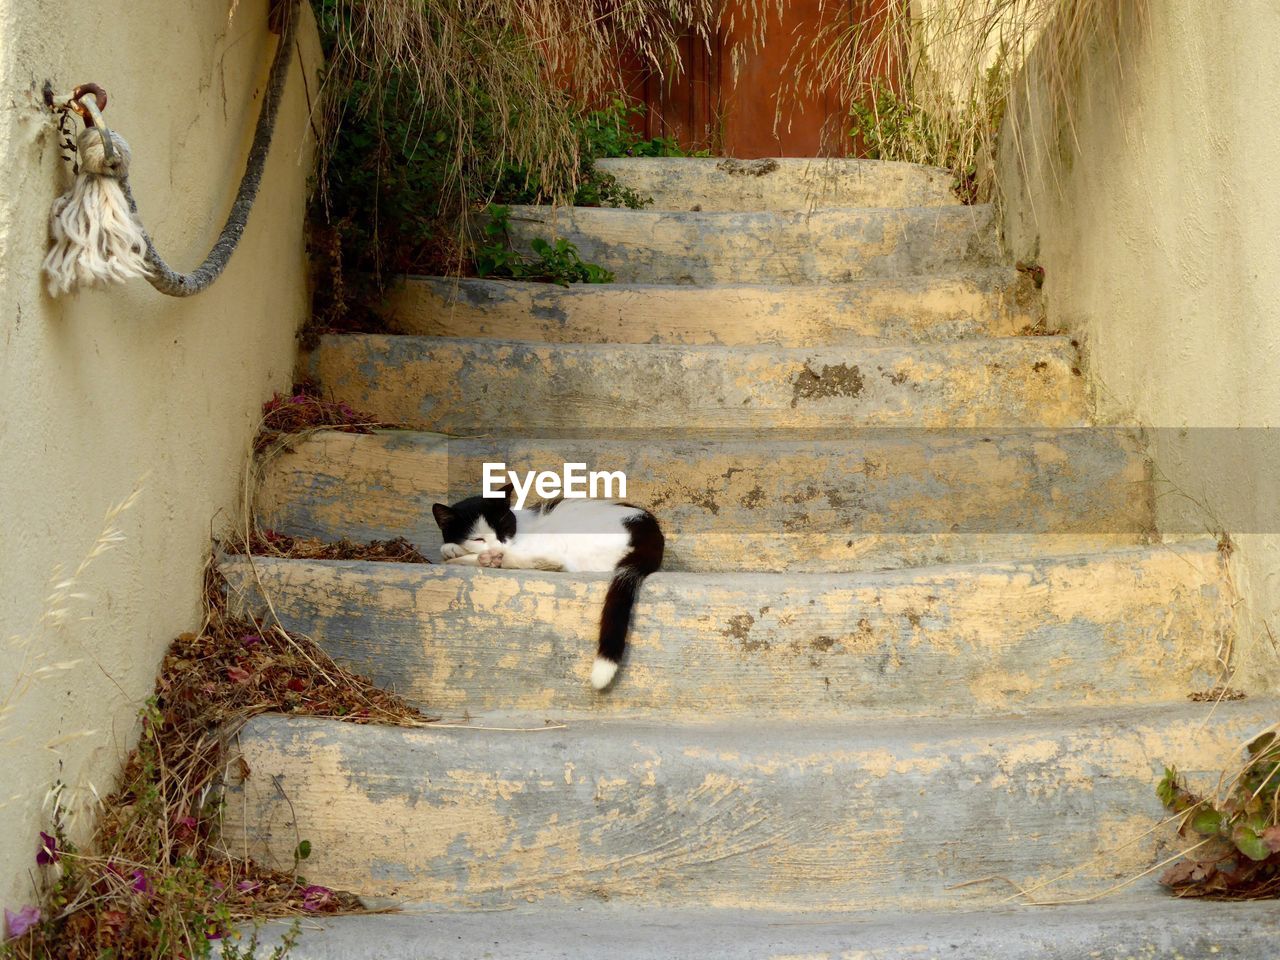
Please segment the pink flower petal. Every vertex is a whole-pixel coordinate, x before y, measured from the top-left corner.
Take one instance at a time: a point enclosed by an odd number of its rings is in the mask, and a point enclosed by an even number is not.
[[[152,886],[150,881],[142,869],[135,869],[132,874],[133,880],[131,886],[134,891],[140,894],[146,895],[150,895],[152,891]]]
[[[310,885],[302,891],[303,896],[302,909],[310,911],[315,911],[329,903],[333,892],[328,888],[318,885]]]
[[[50,835],[44,832],[40,832],[40,845],[36,857],[37,865],[50,865],[58,862],[60,858],[56,837]]]
[[[34,906],[25,906],[15,913],[5,908],[4,913],[5,921],[9,937],[14,938],[21,937],[40,922],[41,918],[40,910]]]

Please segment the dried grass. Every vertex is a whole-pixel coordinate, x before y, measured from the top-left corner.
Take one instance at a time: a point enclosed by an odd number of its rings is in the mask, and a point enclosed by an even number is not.
[[[351,722],[417,725],[433,722],[407,703],[338,665],[309,639],[286,633],[272,615],[262,621],[232,617],[227,609],[226,586],[211,563],[206,571],[206,613],[200,629],[175,639],[161,666],[154,693],[141,713],[141,736],[126,762],[115,791],[84,810],[68,801],[72,791],[57,783],[51,791],[49,835],[35,852],[44,863],[34,868],[41,920],[24,934],[0,944],[0,956],[7,958],[208,957],[241,922],[293,915],[363,911],[356,897],[307,883],[299,871],[304,865],[301,855],[291,871],[277,871],[232,858],[220,841],[220,783],[234,756],[234,734],[251,718],[267,711],[333,717]],[[102,533],[73,572],[55,571],[40,621],[27,637],[9,639],[12,652],[23,657],[17,681],[0,702],[0,723],[40,677],[75,667],[80,661],[48,663],[39,636],[74,619],[88,567],[123,539],[118,520],[140,496],[137,491],[107,514]],[[327,429],[367,432],[384,424],[321,395],[305,382],[265,403],[253,463],[287,449],[301,436]],[[246,535],[257,553],[425,562],[425,558],[403,539],[364,546]],[[93,829],[80,829],[72,820],[88,814]]]
[[[295,384],[288,396],[276,392],[262,407],[262,416],[254,442],[253,451],[256,456],[263,456],[272,450],[287,449],[291,442],[318,430],[338,430],[346,432],[369,434],[376,428],[389,428],[395,425],[380,422],[371,414],[356,411],[346,404],[325,397],[313,383],[304,380]]]
[[[689,50],[717,48],[733,74],[785,8],[784,0],[749,0],[741,4],[710,0],[569,0],[553,4],[519,0],[327,0],[321,5],[338,27],[325,90],[330,140],[349,106],[349,92],[361,90],[357,110],[380,110],[389,83],[403,83],[422,115],[452,131],[452,154],[442,186],[460,220],[492,184],[494,168],[521,168],[557,203],[570,196],[582,169],[572,120],[579,104],[626,87],[624,67],[644,69],[663,83],[680,76]],[[792,37],[774,126],[785,124],[794,100],[821,95],[864,108],[865,138],[880,158],[949,167],[965,200],[986,201],[994,193],[996,141],[1016,84],[1041,84],[1071,126],[1084,55],[1101,45],[1121,61],[1125,40],[1140,25],[1147,0],[871,0],[854,6],[855,16],[826,16],[816,35]],[[825,133],[828,153],[842,156],[849,150],[849,122],[836,110]],[[455,253],[467,248],[465,226],[459,230]],[[727,50],[719,45],[725,36],[737,38]]]
[[[40,615],[27,633],[8,636],[4,645],[8,656],[15,658],[14,679],[0,698],[0,738],[4,733],[5,727],[17,704],[41,679],[66,672],[80,666],[84,658],[50,662],[51,634],[68,626],[75,618],[78,606],[87,599],[83,591],[83,582],[90,567],[125,540],[120,524],[122,516],[134,507],[143,493],[144,477],[127,498],[109,508],[104,518],[102,529],[85,555],[70,573],[60,564],[51,573]]]
[[[864,136],[879,158],[940,166],[954,171],[958,193],[969,202],[986,202],[995,194],[997,144],[1011,99],[1020,88],[1042,88],[1063,126],[1073,130],[1082,66],[1088,52],[1102,46],[1114,60],[1123,63],[1126,40],[1137,33],[1145,13],[1145,0],[882,0],[875,16],[828,23],[810,43],[799,43],[790,63],[791,92],[810,96],[819,91],[837,91],[843,102],[862,105],[866,111]],[[847,144],[847,130],[836,128],[826,132],[833,153]],[[1019,136],[1017,113],[1009,113],[1011,135]]]
[[[233,617],[226,607],[226,586],[210,563],[206,573],[206,619],[200,630],[175,639],[163,662],[154,693],[143,713],[140,743],[127,760],[116,790],[103,801],[92,841],[82,852],[69,842],[55,812],[54,832],[41,846],[42,859],[56,861],[42,866],[44,920],[31,931],[4,944],[4,955],[13,958],[202,957],[239,922],[284,916],[364,911],[356,897],[307,883],[300,873],[306,851],[300,850],[292,871],[280,872],[232,857],[220,838],[220,785],[224,772],[235,762],[234,736],[250,718],[267,712],[334,717],[355,723],[419,725],[432,721],[410,705],[336,663],[316,645],[269,622]]]
[[[420,552],[415,545],[402,537],[385,540],[372,540],[365,544],[356,543],[344,538],[334,541],[327,541],[316,538],[292,537],[266,529],[254,528],[247,541],[239,533],[230,537],[221,545],[229,553],[287,559],[354,560],[427,564],[433,562]]]
[[[325,398],[313,383],[302,381],[294,385],[289,395],[276,394],[264,404],[262,417],[253,444],[253,455],[247,463],[243,481],[241,513],[244,519],[243,525],[222,539],[220,546],[225,552],[243,555],[294,559],[355,560],[414,563],[432,563],[414,544],[402,537],[358,543],[344,538],[336,541],[286,535],[259,524],[254,500],[264,468],[276,456],[294,449],[300,441],[318,432],[330,430],[368,434],[376,428],[391,429],[398,425],[378,421],[373,415],[356,411],[344,403]]]
[[[603,103],[611,93],[626,88],[627,70],[644,70],[661,81],[681,74],[684,54],[699,45],[709,49],[725,17],[745,16],[759,27],[737,33],[730,59],[739,61],[743,50],[762,41],[766,17],[786,0],[752,0],[729,6],[717,0],[467,0],[318,0],[324,22],[334,34],[323,95],[326,141],[321,153],[321,201],[330,187],[324,172],[347,112],[381,115],[389,96],[422,119],[401,134],[409,139],[440,130],[450,147],[439,184],[442,217],[431,230],[433,244],[462,258],[469,247],[469,216],[492,199],[503,173],[521,170],[549,202],[563,202],[573,195],[583,174],[580,139],[574,125],[586,103]]]

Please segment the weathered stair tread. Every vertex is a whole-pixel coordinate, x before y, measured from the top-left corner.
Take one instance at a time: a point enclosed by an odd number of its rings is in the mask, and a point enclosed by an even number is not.
[[[1018,337],[902,347],[794,348],[608,344],[568,344],[364,334],[326,335],[309,357],[308,372],[331,395],[388,423],[461,435],[510,434],[557,428],[607,430],[662,427],[688,430],[690,437],[721,429],[798,429],[840,426],[1075,426],[1087,423],[1085,395],[1074,346],[1062,337]]]
[[[1121,550],[1073,558],[860,574],[655,574],[645,581],[635,614],[628,661],[613,688],[601,696],[587,682],[607,575],[491,570],[445,565],[310,561],[265,558],[224,557],[222,571],[246,608],[261,612],[260,583],[285,627],[311,636],[334,657],[433,710],[475,714],[517,710],[716,719],[724,716],[801,718],[992,714],[1087,704],[1126,704],[1178,699],[1214,683],[1216,647],[1229,635],[1231,594],[1213,543]]]
[[[541,905],[505,911],[441,913],[406,906],[402,913],[373,916],[319,917],[305,922],[300,943],[289,955],[290,960],[570,960],[610,957],[614,960],[672,960],[695,957],[705,960],[837,960],[1215,960],[1260,960],[1271,955],[1280,932],[1280,915],[1273,902],[1229,903],[1180,900],[1144,888],[1146,895],[1069,907],[1008,906],[979,911],[931,914],[827,913],[653,908],[623,904]],[[280,920],[264,929],[263,943],[269,950],[290,925]]]
[[[289,866],[300,836],[311,841],[308,882],[446,907],[499,907],[540,900],[608,899],[653,905],[818,910],[937,910],[1000,904],[1009,894],[1009,881],[1027,888],[1081,866],[1058,896],[1097,892],[1158,862],[1172,836],[1144,836],[1163,815],[1154,788],[1165,765],[1174,764],[1203,790],[1239,758],[1242,742],[1275,719],[1276,700],[1124,710],[1072,711],[1035,720],[848,725],[808,721],[685,726],[668,720],[572,722],[562,727],[513,729],[393,728],[267,714],[251,720],[237,738],[249,779],[227,786],[224,835],[228,846],[265,863]],[[957,885],[994,876],[1007,881]]]
[[[472,278],[410,277],[390,292],[385,312],[392,333],[569,342],[817,346],[853,343],[868,339],[927,342],[982,336],[1013,336],[1037,322],[1041,311],[1011,268],[999,268],[949,276],[872,278],[843,284],[801,285],[718,285],[714,287],[627,283],[558,285]]]
[[[596,491],[648,507],[660,517],[667,535],[667,570],[875,569],[979,559],[983,550],[1005,559],[1035,552],[1085,552],[1092,545],[1137,543],[1154,530],[1154,506],[1146,480],[1149,465],[1133,430],[1097,427],[1058,430],[952,431],[879,428],[847,433],[841,440],[554,440],[475,438],[454,439],[424,432],[388,431],[367,435],[328,431],[305,437],[265,464],[256,502],[258,520],[276,532],[329,540],[407,538],[430,556],[437,556],[441,536],[430,511],[434,501],[452,502],[480,491],[485,463],[502,463],[512,470],[560,470],[563,463],[585,463],[590,471],[623,471],[628,487]]]
[[[532,238],[564,238],[574,243],[583,259],[606,267],[622,282],[673,283],[838,283],[871,276],[919,275],[995,266],[1000,260],[993,207],[981,206],[820,210],[812,212],[655,212],[611,208],[512,206],[508,231],[517,247],[527,247]]]
[[[772,158],[745,161],[728,158],[616,158],[596,160],[596,168],[653,201],[643,209],[725,211],[762,210],[801,210],[837,206],[862,207],[909,207],[958,205],[959,201],[953,189],[955,174],[945,169],[901,162],[856,159]]]

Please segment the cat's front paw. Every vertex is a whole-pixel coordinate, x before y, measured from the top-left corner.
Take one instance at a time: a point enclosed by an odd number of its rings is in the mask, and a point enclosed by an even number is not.
[[[460,544],[452,543],[444,543],[441,547],[441,555],[443,560],[447,562],[465,555],[466,552]]]
[[[490,549],[479,554],[478,559],[478,564],[483,567],[498,568],[502,568],[504,555],[502,550],[496,549]]]

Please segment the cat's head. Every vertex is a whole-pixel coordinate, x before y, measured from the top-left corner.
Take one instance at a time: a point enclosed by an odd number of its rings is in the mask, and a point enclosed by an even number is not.
[[[443,543],[458,549],[443,551],[457,557],[461,553],[478,554],[510,539],[516,532],[516,519],[512,510],[513,486],[508,484],[503,488],[501,497],[472,496],[452,505],[437,503],[433,505],[433,515],[442,533]]]

